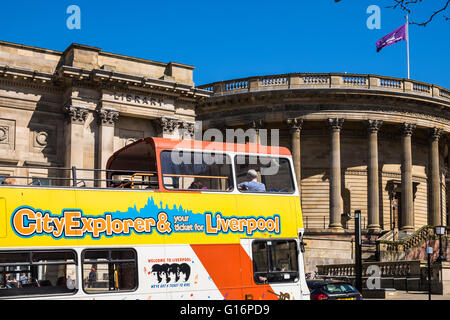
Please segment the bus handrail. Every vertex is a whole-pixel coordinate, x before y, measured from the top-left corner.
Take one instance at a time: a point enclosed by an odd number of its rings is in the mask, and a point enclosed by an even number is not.
[[[163,176],[173,177],[190,178],[200,178],[217,179],[229,179],[232,177],[224,176],[211,176],[195,175],[191,175],[173,174],[163,174]]]

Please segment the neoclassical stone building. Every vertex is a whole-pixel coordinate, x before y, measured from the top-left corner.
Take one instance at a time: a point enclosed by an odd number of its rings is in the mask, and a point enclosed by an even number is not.
[[[197,120],[202,120],[204,129],[214,127],[222,130],[229,128],[280,129],[280,145],[292,149],[298,182],[301,187],[301,199],[307,243],[306,263],[308,271],[314,271],[316,264],[350,262],[354,259],[352,240],[354,222],[344,220],[341,214],[346,213],[353,215],[355,210],[362,210],[363,228],[368,240],[374,240],[378,235],[392,232],[398,239],[425,225],[448,225],[447,203],[449,198],[446,178],[450,162],[447,136],[450,132],[450,91],[438,86],[411,80],[372,75],[330,74],[306,74],[296,73],[257,77],[217,82],[199,87],[213,93],[212,98],[199,102],[196,110]]]
[[[411,80],[372,75],[328,74],[285,74],[224,81],[197,87],[193,83],[193,67],[178,63],[163,63],[106,52],[94,47],[72,44],[63,52],[0,41],[0,181],[9,175],[25,177],[21,183],[50,183],[45,177],[56,175],[54,168],[104,168],[109,155],[132,141],[146,136],[192,137],[195,120],[201,120],[203,129],[280,129],[280,145],[292,149],[301,197],[307,245],[306,260],[307,271],[314,271],[316,264],[348,262],[353,260],[353,222],[342,219],[342,213],[353,214],[355,210],[362,210],[364,233],[369,240],[388,233],[398,238],[425,225],[449,225],[447,209],[450,196],[448,183],[450,116],[450,91],[438,86]],[[101,184],[88,179],[104,178],[98,173],[78,172],[90,186]]]
[[[195,88],[193,81],[193,66],[173,62],[163,63],[105,52],[98,48],[73,43],[63,52],[33,47],[0,41],[0,178],[9,175],[28,177],[40,177],[43,184],[51,167],[105,168],[106,161],[112,153],[129,143],[143,137],[152,136],[168,137],[192,134],[196,103],[210,94]],[[34,169],[15,169],[9,166],[32,166]],[[90,174],[84,178],[95,178]]]

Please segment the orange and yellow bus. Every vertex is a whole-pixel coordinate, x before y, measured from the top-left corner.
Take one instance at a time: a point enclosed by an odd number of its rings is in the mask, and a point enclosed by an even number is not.
[[[104,180],[81,184],[74,168],[72,177],[49,179],[48,185],[27,185],[18,177],[8,177],[0,187],[0,299],[6,299],[205,299],[253,299],[310,299],[305,279],[303,260],[303,225],[298,191],[290,151],[284,147],[273,148],[251,143],[239,144],[157,138],[143,138],[114,153],[103,171]]]

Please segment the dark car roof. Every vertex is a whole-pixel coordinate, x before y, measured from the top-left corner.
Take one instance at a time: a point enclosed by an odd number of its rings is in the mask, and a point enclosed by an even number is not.
[[[334,281],[316,280],[307,280],[307,285],[315,286],[316,287],[325,285],[330,284],[343,284],[353,286],[352,284],[344,281]]]

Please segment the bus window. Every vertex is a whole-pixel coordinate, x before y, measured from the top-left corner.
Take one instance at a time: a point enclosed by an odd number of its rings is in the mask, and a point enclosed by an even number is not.
[[[185,190],[197,190],[226,191],[232,189],[233,185],[231,160],[229,156],[224,154],[183,151],[163,151],[161,154],[161,163],[164,187],[168,189]]]
[[[7,179],[8,176],[6,175],[1,175],[0,173],[0,185],[4,183],[2,182],[6,179]]]
[[[292,240],[270,240],[266,241],[258,240],[253,242],[252,248],[253,256],[254,281],[258,284],[270,283],[293,282],[297,282],[299,278],[298,265],[298,253],[296,241]]]
[[[62,294],[67,293],[74,294],[77,290],[76,286],[77,266],[76,253],[73,251],[4,251],[0,253],[0,296],[12,296],[41,295]]]
[[[111,188],[130,189],[158,189],[159,187],[158,182],[155,151],[153,146],[149,143],[142,142],[128,146],[111,157],[107,169],[107,186]]]
[[[113,250],[85,250],[83,253],[82,270],[83,274],[83,288],[86,293],[97,293],[125,291],[132,291],[137,289],[137,263],[136,252],[132,249],[117,249]]]
[[[237,155],[235,159],[236,171],[236,178],[238,190],[242,192],[255,192],[278,193],[292,193],[295,191],[292,173],[288,159],[275,157],[259,156]]]
[[[36,177],[32,177],[32,182],[31,184],[35,186],[50,186],[51,184],[50,179],[46,178]]]

